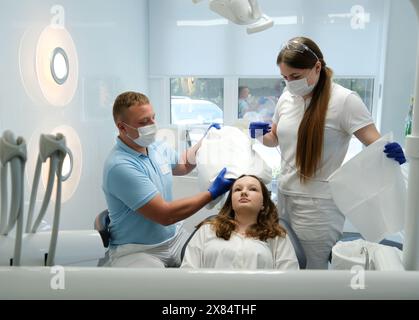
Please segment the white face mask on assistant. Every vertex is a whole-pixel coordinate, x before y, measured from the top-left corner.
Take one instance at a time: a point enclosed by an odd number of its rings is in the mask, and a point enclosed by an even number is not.
[[[290,81],[285,80],[286,86],[289,92],[293,95],[301,96],[303,97],[311,93],[316,85],[318,80],[313,84],[311,85],[308,84],[307,77],[301,79]]]
[[[155,142],[157,131],[157,125],[155,124],[137,128],[135,128],[129,125],[124,122],[124,124],[133,129],[137,130],[139,135],[140,136],[134,139],[132,138],[127,134],[127,135],[133,142],[142,147],[147,147],[154,142]]]

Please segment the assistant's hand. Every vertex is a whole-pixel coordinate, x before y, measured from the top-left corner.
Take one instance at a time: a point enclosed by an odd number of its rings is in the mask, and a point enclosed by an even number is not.
[[[398,162],[400,165],[406,162],[406,159],[402,148],[397,142],[393,142],[385,145],[385,150],[384,148],[383,152],[386,153],[388,158],[391,158]]]
[[[262,136],[270,132],[271,130],[271,125],[267,122],[251,122],[249,125],[249,131],[251,139]]]
[[[208,190],[210,193],[213,200],[215,199],[226,192],[230,189],[235,180],[233,179],[228,179],[224,178],[224,176],[226,172],[226,168],[223,168],[218,175],[214,181],[211,185]]]

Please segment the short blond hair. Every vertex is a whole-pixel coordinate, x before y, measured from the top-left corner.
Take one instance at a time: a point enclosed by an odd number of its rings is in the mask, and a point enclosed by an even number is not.
[[[118,119],[122,116],[127,109],[137,103],[141,105],[151,104],[147,96],[141,93],[130,91],[127,92],[121,93],[116,99],[113,106],[113,116],[115,123],[116,123]]]

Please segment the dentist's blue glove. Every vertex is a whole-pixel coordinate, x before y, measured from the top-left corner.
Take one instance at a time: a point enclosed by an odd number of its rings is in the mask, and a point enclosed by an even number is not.
[[[385,150],[384,148],[383,152],[386,153],[388,158],[391,158],[398,162],[401,165],[406,162],[406,159],[402,148],[397,142],[393,142],[385,145]]]
[[[212,123],[207,130],[209,130],[213,127],[217,129],[221,129],[221,125],[218,123]]]
[[[249,126],[249,132],[252,139],[262,136],[270,132],[271,131],[271,127],[269,123],[267,122],[251,122]]]
[[[235,180],[233,179],[228,179],[224,178],[224,176],[226,172],[226,168],[223,168],[218,175],[211,185],[208,190],[210,193],[213,200],[215,199],[226,192],[230,189]]]
[[[206,136],[206,135],[210,130],[211,128],[215,128],[219,130],[220,128],[221,130],[221,125],[218,123],[212,123],[205,132],[204,136]]]

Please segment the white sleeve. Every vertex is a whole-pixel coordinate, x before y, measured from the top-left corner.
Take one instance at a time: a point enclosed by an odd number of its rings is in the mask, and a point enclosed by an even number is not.
[[[198,229],[191,239],[187,245],[181,266],[181,268],[199,268],[203,267],[203,252],[207,230],[209,226],[208,224],[204,224]]]
[[[281,270],[299,270],[299,266],[297,258],[295,253],[294,248],[287,234],[285,238],[278,236],[274,239],[273,239],[272,243],[273,247],[272,247],[274,262],[274,268]]]
[[[341,116],[341,126],[344,131],[350,134],[352,134],[358,130],[370,124],[374,123],[370,113],[365,105],[362,100],[357,93],[353,92],[349,94],[345,100]]]

